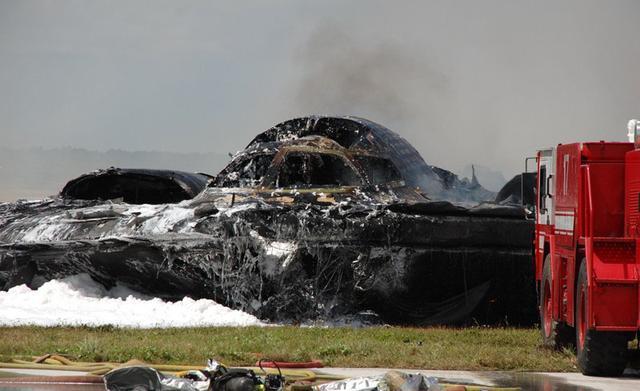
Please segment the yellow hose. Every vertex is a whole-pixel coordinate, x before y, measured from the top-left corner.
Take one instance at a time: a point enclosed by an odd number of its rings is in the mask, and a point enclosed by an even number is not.
[[[30,369],[51,370],[74,371],[86,372],[93,375],[102,375],[115,368],[134,365],[143,365],[148,366],[164,373],[172,374],[181,373],[191,370],[204,370],[205,366],[187,365],[159,364],[150,364],[142,362],[138,360],[131,360],[124,363],[102,362],[76,362],[60,355],[48,355],[33,357],[32,361],[17,359],[13,359],[9,362],[4,363],[0,362],[0,367],[10,369]],[[281,369],[282,374],[293,381],[316,381],[317,379],[328,380],[332,380],[343,379],[344,377],[331,375],[317,374],[312,371],[304,369]],[[277,368],[268,368],[248,367],[256,373],[278,374]]]
[[[136,360],[130,360],[124,363],[104,362],[83,362],[73,361],[63,356],[47,354],[43,356],[33,357],[32,361],[17,359],[13,359],[9,362],[0,362],[0,368],[15,369],[28,369],[74,371],[85,372],[91,375],[103,375],[116,368],[137,365],[144,365],[155,369],[163,373],[177,375],[183,374],[190,370],[204,370],[205,366],[189,365],[155,364],[151,364]],[[284,368],[279,371],[286,377],[287,383],[304,381],[312,383],[319,383],[340,380],[348,377],[323,373],[316,373],[307,369],[294,369]],[[465,391],[478,391],[482,390],[501,391],[510,391],[521,390],[518,388],[504,388],[469,386],[463,386]],[[259,375],[266,374],[279,374],[278,368],[245,367],[252,370]],[[461,389],[461,385],[447,384],[440,384],[445,389]]]

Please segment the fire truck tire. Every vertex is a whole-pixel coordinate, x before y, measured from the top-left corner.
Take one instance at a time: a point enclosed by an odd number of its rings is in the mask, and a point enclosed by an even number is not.
[[[554,320],[552,315],[551,278],[551,258],[549,253],[545,259],[541,284],[540,289],[539,309],[540,313],[540,328],[542,336],[543,345],[549,347],[559,350],[574,343],[575,331],[565,323]]]
[[[583,258],[578,276],[578,282],[576,290],[576,304],[575,308],[577,359],[578,367],[584,375],[597,376],[620,376],[626,367],[627,359],[626,355],[629,336],[625,333],[619,332],[605,332],[588,329],[585,313],[588,306],[586,262]]]

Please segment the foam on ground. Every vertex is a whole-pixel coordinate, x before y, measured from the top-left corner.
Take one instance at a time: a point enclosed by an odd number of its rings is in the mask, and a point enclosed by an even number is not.
[[[249,314],[226,307],[211,300],[185,298],[176,302],[169,302],[156,298],[147,297],[120,285],[108,290],[84,273],[59,280],[48,281],[35,291],[24,285],[17,286],[5,291],[0,291],[0,325],[9,326],[27,325],[48,326],[95,326],[110,325],[127,328],[156,328],[222,326],[245,326],[264,325],[260,320]]]

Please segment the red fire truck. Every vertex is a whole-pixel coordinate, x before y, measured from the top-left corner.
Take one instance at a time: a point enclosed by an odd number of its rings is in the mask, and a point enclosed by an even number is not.
[[[535,256],[535,272],[539,294],[540,323],[544,344],[557,348],[576,344],[578,367],[586,375],[612,376],[621,374],[626,367],[628,342],[634,338],[640,327],[640,122],[634,120],[629,123],[632,142],[594,142],[563,144],[537,153],[537,172],[534,252]]]

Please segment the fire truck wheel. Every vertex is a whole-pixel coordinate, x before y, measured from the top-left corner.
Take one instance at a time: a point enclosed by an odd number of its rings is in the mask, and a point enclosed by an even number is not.
[[[574,343],[574,339],[575,335],[572,329],[565,323],[554,320],[552,314],[551,279],[551,258],[549,253],[545,259],[541,284],[540,289],[539,312],[540,312],[540,327],[544,346],[551,347],[555,349],[561,349]]]
[[[580,267],[576,292],[576,301],[575,312],[576,326],[577,360],[578,366],[583,374],[594,376],[618,376],[622,374],[626,366],[627,360],[626,356],[628,340],[628,334],[620,332],[605,332],[589,329],[586,317],[588,305],[586,261],[583,259]]]

